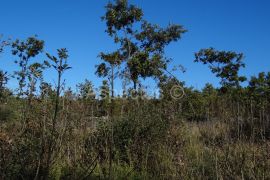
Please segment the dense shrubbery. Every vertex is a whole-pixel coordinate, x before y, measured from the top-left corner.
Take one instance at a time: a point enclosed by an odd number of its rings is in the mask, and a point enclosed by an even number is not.
[[[235,99],[231,99],[231,95],[220,93],[216,88],[206,92],[209,86],[202,91],[197,91],[190,89],[185,98],[179,100],[155,99],[132,100],[117,98],[115,102],[115,116],[111,122],[110,117],[104,116],[100,117],[96,116],[101,106],[102,100],[92,99],[81,99],[79,95],[69,92],[73,97],[65,96],[61,97],[59,115],[56,128],[57,136],[57,143],[53,147],[53,159],[49,167],[49,177],[74,179],[89,178],[106,178],[109,174],[109,159],[110,139],[113,135],[112,164],[113,177],[119,179],[150,179],[209,178],[213,179],[229,177],[248,178],[252,177],[258,179],[269,178],[270,157],[269,152],[269,102],[262,106],[251,100],[249,87],[242,89],[244,93],[239,108],[235,107]],[[42,178],[45,172],[44,166],[49,152],[48,145],[51,140],[51,126],[49,118],[53,117],[53,100],[55,96],[54,90],[51,97],[34,99],[30,114],[26,109],[27,124],[21,120],[21,105],[24,100],[11,96],[6,99],[8,103],[2,105],[1,114],[1,162],[1,175],[3,179],[16,178],[35,178],[38,166],[40,168],[38,178]],[[198,97],[198,103],[194,103]],[[258,99],[262,96],[258,95]]]

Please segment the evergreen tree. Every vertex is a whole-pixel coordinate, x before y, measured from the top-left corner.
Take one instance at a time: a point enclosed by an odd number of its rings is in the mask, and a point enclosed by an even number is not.
[[[79,95],[81,99],[86,100],[91,100],[91,101],[95,99],[96,96],[94,91],[94,87],[91,81],[90,81],[86,79],[85,78],[85,82],[83,83],[78,84],[77,87],[79,90]]]

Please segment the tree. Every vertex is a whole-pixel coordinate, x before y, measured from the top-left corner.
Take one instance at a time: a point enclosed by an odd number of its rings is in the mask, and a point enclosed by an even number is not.
[[[216,106],[217,96],[218,98],[217,94],[217,90],[212,86],[214,85],[207,83],[202,90],[202,94],[205,100],[206,105],[205,106],[207,116],[207,120],[210,120],[210,118],[214,117],[214,110],[216,109],[215,104]]]
[[[46,63],[48,66],[52,66],[56,71],[57,72],[57,76],[56,95],[54,105],[54,113],[52,119],[52,123],[51,136],[48,143],[49,143],[48,148],[48,155],[45,167],[45,175],[47,178],[49,171],[49,170],[52,160],[52,155],[55,149],[58,149],[54,146],[58,145],[56,143],[59,137],[58,132],[56,129],[56,125],[58,117],[59,110],[60,96],[62,84],[62,77],[65,71],[71,68],[67,63],[68,56],[68,52],[67,49],[63,48],[62,49],[58,49],[57,52],[58,57],[53,56],[48,53],[46,53],[47,57],[48,57],[52,64],[50,64],[47,60]]]
[[[249,82],[249,86],[248,87],[252,93],[253,95],[258,96],[266,97],[270,95],[270,72],[266,73],[264,72],[262,72],[258,74],[258,77],[254,76],[252,76]]]
[[[7,72],[5,72],[2,70],[0,70],[0,101],[2,98],[5,87],[6,83],[7,85],[8,77]],[[8,43],[7,41],[2,41],[1,38],[2,40],[2,35],[0,35],[0,55],[2,53],[5,46],[9,44]]]
[[[134,5],[130,5],[127,0],[115,0],[113,3],[109,2],[106,7],[106,13],[102,18],[106,23],[107,27],[106,31],[109,36],[113,38],[114,42],[118,45],[118,49],[111,53],[101,53],[100,56],[104,62],[97,66],[97,74],[102,77],[108,77],[111,87],[111,116],[113,119],[114,97],[114,80],[118,77],[129,78],[133,83],[133,88],[136,93],[140,77],[144,79],[148,77],[158,79],[163,75],[163,71],[167,69],[167,65],[169,61],[164,55],[164,48],[173,41],[177,41],[186,30],[181,25],[169,25],[168,27],[164,28],[149,23],[143,19],[143,11]],[[111,168],[111,157],[110,159],[110,170]]]
[[[44,45],[44,41],[37,39],[37,37],[30,37],[25,40],[26,41],[21,41],[17,39],[16,41],[12,43],[12,54],[18,56],[18,60],[14,62],[19,65],[20,69],[19,71],[15,71],[15,75],[19,81],[19,96],[23,96],[27,93],[29,93],[30,89],[24,89],[26,88],[28,82],[28,84],[33,84],[32,79],[33,81],[32,74],[36,77],[40,77],[41,70],[43,67],[43,65],[38,63],[30,64],[29,63],[30,59],[35,57],[43,51]]]
[[[0,103],[3,97],[4,99],[5,85],[6,85],[8,80],[7,74],[8,73],[1,70],[0,71]]]
[[[67,70],[71,68],[67,63],[68,53],[67,49],[63,48],[57,50],[58,54],[58,58],[49,54],[50,53],[46,53],[47,56],[52,62],[53,63],[52,66],[57,72],[58,76],[57,80],[56,93],[55,106],[53,120],[53,127],[55,127],[55,123],[56,123],[57,116],[59,109],[59,103],[60,93],[62,83],[62,79],[63,73]]]
[[[209,49],[201,49],[199,52],[195,53],[195,62],[200,62],[204,64],[208,64],[210,69],[211,69],[212,73],[216,74],[217,77],[221,78],[220,82],[222,86],[239,87],[241,82],[244,82],[247,78],[243,76],[239,76],[239,71],[241,67],[245,67],[245,64],[241,61],[243,61],[243,54],[230,51],[218,51],[212,48],[207,48]]]
[[[228,94],[230,97],[227,99],[230,101],[225,104],[229,104],[232,108],[231,110],[233,118],[237,120],[237,126],[237,135],[238,139],[241,138],[241,132],[242,124],[241,124],[243,113],[241,109],[240,103],[243,102],[241,85],[240,84],[246,80],[246,77],[239,75],[239,71],[241,67],[245,67],[245,64],[241,61],[243,61],[243,54],[230,51],[219,51],[212,48],[202,49],[199,52],[195,53],[195,62],[200,62],[204,64],[208,64],[211,70],[217,77],[221,78],[220,84],[222,85],[221,92]],[[229,89],[229,94],[228,92]]]
[[[129,79],[133,82],[133,87],[136,92],[140,77],[141,78],[153,77],[159,79],[167,68],[169,61],[164,55],[164,48],[173,41],[177,41],[186,30],[182,26],[170,24],[167,28],[162,28],[156,25],[143,20],[143,11],[139,8],[133,5],[129,5],[127,0],[117,0],[113,3],[109,3],[106,7],[107,12],[102,19],[106,22],[107,26],[106,32],[113,38],[115,43],[119,45],[119,47],[113,54],[117,54],[118,59],[113,60],[119,62],[119,66],[123,64],[122,70],[122,74],[128,74]],[[104,65],[104,69],[106,69]]]
[[[90,81],[86,79],[85,80],[83,83],[79,83],[77,86],[77,87],[79,91],[79,101],[81,101],[82,102],[83,112],[84,113],[88,114],[89,113],[89,109],[91,106],[91,113],[92,119],[94,116],[94,105],[96,101],[95,102],[96,95],[94,91],[94,87],[91,81]]]
[[[165,47],[169,45],[171,42],[179,40],[183,34],[187,31],[180,25],[170,24],[167,28],[162,28],[155,24],[152,24],[144,20],[141,25],[140,31],[134,35],[137,42],[133,42],[136,46],[136,51],[131,52],[129,58],[128,56],[127,68],[130,75],[130,79],[132,80],[134,85],[134,89],[136,90],[138,80],[141,78],[146,79],[144,78],[151,77],[160,81],[161,81],[164,76],[164,71],[167,72],[168,64],[171,60],[166,57],[164,51]],[[127,46],[126,51],[128,52],[130,48]]]
[[[85,82],[83,83],[79,83],[77,86],[77,87],[79,90],[79,94],[81,99],[90,100],[94,100],[96,95],[95,96],[94,87],[92,83],[92,82],[86,79],[85,78]]]
[[[33,95],[36,90],[36,85],[38,80],[40,80],[41,84],[43,81],[43,72],[47,67],[47,65],[42,63],[34,63],[30,65],[29,66],[29,74],[28,72],[27,77],[29,81],[28,88],[28,92],[27,92],[29,104],[31,104],[31,101],[34,95]]]
[[[266,73],[264,72],[262,72],[257,75],[259,76],[252,76],[249,82],[248,88],[249,92],[249,97],[256,101],[259,106],[262,107],[266,106],[270,100],[270,72]]]
[[[109,100],[110,97],[108,96],[110,96],[109,89],[108,81],[104,80],[103,82],[102,80],[102,84],[100,88],[100,96],[101,100]]]
[[[3,89],[4,89],[6,84],[7,84],[8,79],[7,74],[8,73],[1,70],[0,71],[0,91],[1,93]]]
[[[120,72],[115,72],[115,69],[121,65],[122,58],[119,52],[114,52],[110,54],[106,54],[102,53],[100,55],[101,58],[104,62],[98,65],[97,68],[96,74],[100,77],[107,77],[110,83],[111,93],[111,98],[113,99],[115,95],[114,94],[114,80],[118,77],[119,73]]]

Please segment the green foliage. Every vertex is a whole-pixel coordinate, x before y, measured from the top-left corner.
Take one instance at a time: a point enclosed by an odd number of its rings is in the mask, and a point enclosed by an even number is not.
[[[137,85],[140,78],[144,79],[148,77],[153,78],[160,79],[163,74],[163,71],[167,69],[167,65],[169,61],[164,55],[164,48],[173,41],[176,41],[180,39],[182,34],[187,31],[182,26],[171,24],[167,28],[162,28],[157,25],[154,25],[144,20],[143,19],[143,13],[141,9],[133,5],[129,5],[126,0],[118,0],[113,3],[110,2],[106,7],[107,12],[102,19],[106,22],[107,26],[106,32],[112,37],[114,38],[115,43],[119,45],[119,49],[112,53],[107,54],[101,53],[101,58],[112,66],[113,65],[121,66],[123,63],[122,74],[133,82],[134,86],[134,90],[137,90]],[[104,62],[97,67],[97,74],[100,76],[108,76],[108,71],[113,69],[112,67],[108,67]]]
[[[69,69],[71,69],[71,68],[67,63],[68,54],[66,53],[68,53],[67,49],[63,48],[57,50],[58,54],[58,58],[54,56],[52,56],[48,53],[46,53],[47,57],[51,60],[53,64],[51,65],[58,73],[63,74],[63,72]],[[49,67],[50,65],[48,61],[45,62]]]
[[[1,101],[4,96],[5,86],[6,85],[8,80],[7,73],[8,72],[2,72],[4,71],[0,70],[0,99]]]
[[[133,5],[129,5],[127,0],[117,0],[113,3],[109,2],[105,8],[106,8],[106,15],[101,18],[106,21],[107,27],[107,33],[111,36],[115,36],[119,30],[123,29],[127,29],[129,33],[132,33],[132,29],[130,27],[136,22],[140,21],[143,15],[143,13],[141,9]]]
[[[270,72],[267,73],[267,74],[264,72],[262,72],[258,74],[258,77],[252,76],[250,80],[249,85],[248,87],[251,92],[251,93],[255,98],[256,100],[256,97],[268,98],[269,100],[270,94]]]
[[[35,62],[34,64],[29,64],[30,59],[35,57],[43,51],[44,45],[44,41],[40,40],[39,40],[35,37],[30,37],[24,41],[17,40],[13,42],[11,46],[12,48],[12,53],[14,56],[18,56],[18,60],[14,62],[19,65],[20,70],[19,71],[15,71],[15,77],[16,75],[18,82],[19,80],[19,96],[23,95],[26,93],[32,93],[28,91],[29,89],[24,89],[27,85],[27,83],[31,84],[30,89],[33,90],[33,84],[35,84],[35,80],[37,77],[41,77],[42,70],[44,69],[43,65]]]
[[[79,90],[79,94],[80,98],[84,99],[83,100],[87,99],[88,100],[92,100],[92,101],[94,100],[96,95],[95,96],[94,88],[92,82],[86,79],[84,83],[81,83],[77,85],[77,87]]]
[[[107,100],[108,101],[110,96],[109,93],[109,88],[108,81],[104,80],[103,82],[102,80],[102,86],[100,88],[100,96],[101,100]]]
[[[209,64],[209,67],[214,74],[216,74],[217,77],[221,78],[221,84],[224,86],[230,86],[239,87],[241,82],[245,81],[247,79],[243,76],[239,76],[238,74],[241,67],[245,67],[245,65],[242,61],[243,57],[243,54],[238,54],[234,52],[228,51],[229,52],[223,51],[218,51],[212,48],[208,48],[210,49],[203,49],[199,51],[199,52],[195,54],[195,62],[200,62],[204,64]]]
[[[108,115],[109,106],[110,100],[110,90],[108,82],[109,81],[103,80],[102,85],[100,87],[100,92],[99,96],[101,101],[100,102],[100,110],[102,115]]]

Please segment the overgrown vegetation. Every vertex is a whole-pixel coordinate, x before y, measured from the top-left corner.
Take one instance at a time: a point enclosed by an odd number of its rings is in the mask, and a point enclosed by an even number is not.
[[[179,40],[186,31],[183,26],[171,24],[164,28],[150,23],[143,19],[143,11],[125,0],[117,0],[105,6],[107,11],[103,18],[107,25],[106,33],[114,39],[117,49],[113,53],[100,53],[101,64],[97,65],[96,75],[105,79],[97,91],[90,80],[77,84],[77,91],[65,87],[63,73],[71,68],[68,64],[68,51],[64,48],[57,50],[57,57],[45,51],[45,42],[37,37],[30,37],[26,40],[0,41],[0,53],[9,53],[9,48],[16,59],[18,70],[11,72],[0,71],[0,179],[270,179],[270,72],[263,72],[251,78],[247,78],[239,74],[240,67],[244,69],[243,54],[234,52],[218,51],[213,48],[203,49],[196,53],[193,61],[209,65],[210,70],[220,79],[220,87],[216,88],[207,83],[201,91],[187,86],[174,76],[169,66],[170,60],[166,58],[164,48],[172,42]],[[143,85],[145,77],[155,79],[161,93],[152,98]],[[44,80],[43,74],[50,69],[56,71],[55,87]],[[10,78],[18,79],[18,89],[12,90],[7,87],[7,83]],[[123,93],[115,95],[115,80],[123,81]],[[46,54],[47,60],[41,62],[36,57],[41,54]],[[247,86],[241,85],[244,81],[248,82]]]

